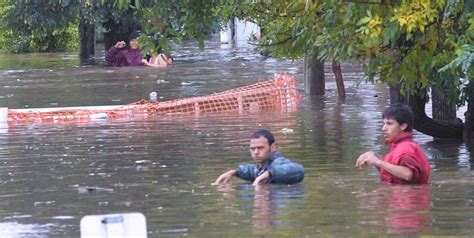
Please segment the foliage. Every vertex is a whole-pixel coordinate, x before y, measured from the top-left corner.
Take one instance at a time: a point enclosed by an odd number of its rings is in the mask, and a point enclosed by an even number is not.
[[[376,1],[306,0],[188,0],[163,1],[159,0],[85,0],[33,1],[29,0],[9,1],[3,0],[0,10],[4,13],[3,22],[8,23],[0,28],[1,34],[23,48],[34,46],[38,49],[45,50],[45,42],[53,42],[58,38],[67,38],[65,29],[77,23],[78,14],[102,26],[107,30],[128,32],[139,27],[145,32],[139,39],[144,51],[170,50],[170,40],[179,41],[187,38],[198,39],[202,48],[207,35],[211,32],[220,29],[232,17],[254,22],[262,29],[262,35],[254,38],[258,47],[267,49],[273,56],[298,59],[318,48],[319,58],[323,60],[354,60],[362,63],[369,79],[373,81],[379,80],[390,85],[400,84],[403,93],[414,95],[432,86],[445,89],[451,97],[451,101],[460,104],[464,102],[463,85],[469,85],[472,78],[472,53],[474,33],[474,1],[452,0],[415,0],[411,1],[381,0]],[[11,29],[16,29],[20,34],[14,38]],[[1,39],[1,46],[8,45],[8,40]],[[113,26],[123,26],[117,29]]]
[[[3,12],[0,27],[0,35],[3,36],[0,42],[0,49],[10,52],[28,52],[61,51],[78,49],[79,43],[78,27],[80,18],[88,23],[95,24],[107,33],[108,32],[114,31],[120,35],[128,35],[130,32],[141,28],[136,19],[141,19],[138,11],[131,9],[122,9],[114,8],[112,3],[101,4],[102,0],[81,0],[77,1],[65,0],[52,1],[10,0],[0,0],[0,11]]]
[[[235,2],[236,17],[256,22],[262,29],[262,35],[258,43],[259,47],[267,48],[273,56],[293,58],[299,58],[312,51],[313,47],[318,47],[320,60],[355,60],[364,64],[364,69],[370,80],[379,80],[390,85],[400,84],[403,93],[412,95],[417,94],[432,86],[442,87],[451,98],[452,102],[462,104],[464,99],[458,97],[462,92],[460,78],[464,78],[461,70],[453,70],[440,73],[439,69],[456,59],[459,55],[459,51],[468,47],[472,48],[474,35],[472,7],[473,1],[446,0],[380,1],[349,1],[329,0],[325,1],[309,0],[260,0],[253,3],[247,1]],[[450,65],[450,67],[460,66],[455,62],[470,62],[461,64],[466,68],[472,68],[469,57],[461,57]]]
[[[136,7],[132,5],[128,7],[124,8],[121,7],[116,4],[115,1],[107,1],[101,0],[101,3],[98,2],[94,4],[94,7],[88,11],[88,15],[91,20],[104,29],[105,33],[109,33],[113,31],[119,35],[128,35],[133,32],[142,30],[142,22],[144,18],[143,14]]]
[[[102,0],[102,4],[111,4],[119,9],[126,9],[131,8],[140,13],[144,30],[144,34],[139,38],[140,44],[144,52],[163,51],[169,51],[171,48],[170,39],[178,43],[185,39],[194,39],[198,40],[200,47],[204,48],[204,41],[207,37],[209,33],[220,29],[219,23],[219,19],[225,19],[224,15],[226,6],[223,1],[209,0],[180,0],[172,1],[150,0],[109,0]]]
[[[78,40],[77,27],[73,24],[77,19],[74,13],[75,10],[72,1],[34,1],[24,0],[12,1],[3,1],[1,25],[1,33],[3,37],[1,46],[3,51],[21,52],[38,51],[42,52],[47,51],[62,51],[78,47]]]

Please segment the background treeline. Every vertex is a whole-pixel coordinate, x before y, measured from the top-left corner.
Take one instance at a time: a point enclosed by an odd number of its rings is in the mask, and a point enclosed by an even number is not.
[[[340,63],[344,61],[352,61],[362,65],[368,81],[384,83],[390,87],[391,102],[402,102],[411,106],[416,115],[415,130],[439,138],[464,138],[470,140],[474,138],[474,46],[474,0],[326,0],[322,1],[312,0],[123,0],[0,0],[0,50],[8,52],[45,52],[78,49],[81,61],[85,61],[94,55],[96,32],[102,33],[105,50],[119,40],[126,40],[129,34],[141,29],[140,44],[144,52],[171,48],[170,40],[178,43],[183,39],[195,39],[203,46],[208,34],[226,28],[230,19],[239,19],[255,23],[261,28],[260,34],[253,37],[253,42],[258,49],[274,57],[305,60],[305,90],[310,95],[324,94],[324,63],[332,63],[340,97],[345,97],[343,76]],[[464,118],[457,118],[457,111],[462,105],[467,107]],[[426,116],[425,105],[432,100],[432,117]]]

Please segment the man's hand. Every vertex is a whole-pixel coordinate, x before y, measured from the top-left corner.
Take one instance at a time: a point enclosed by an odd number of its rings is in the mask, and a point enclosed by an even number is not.
[[[227,183],[235,174],[236,173],[235,170],[230,170],[220,175],[215,181],[212,185],[217,185],[225,183]]]
[[[382,161],[382,160],[377,157],[373,151],[369,151],[360,155],[356,162],[356,164],[355,166],[359,168],[362,168],[373,165],[378,167]]]
[[[268,172],[270,171],[267,171],[265,172],[256,178],[253,183],[253,186],[264,184],[265,184],[270,180],[271,176],[272,175]]]

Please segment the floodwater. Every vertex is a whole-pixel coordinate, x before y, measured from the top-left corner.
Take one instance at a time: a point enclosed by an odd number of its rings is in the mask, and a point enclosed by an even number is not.
[[[166,116],[146,119],[100,120],[87,123],[27,124],[12,125],[0,129],[0,237],[79,237],[81,218],[88,215],[137,212],[145,214],[148,237],[319,237],[323,236],[352,237],[403,235],[429,236],[440,235],[471,236],[474,231],[474,176],[471,159],[472,147],[456,141],[438,141],[416,132],[414,137],[431,155],[432,175],[430,184],[421,186],[395,186],[380,183],[375,169],[355,169],[354,164],[358,154],[370,149],[382,154],[386,151],[381,134],[381,112],[389,103],[387,87],[366,83],[360,68],[352,64],[343,64],[343,71],[346,82],[347,101],[339,102],[332,75],[327,67],[327,94],[323,97],[305,97],[296,112],[261,112],[180,117]],[[0,106],[14,108],[119,105],[146,99],[151,91],[157,91],[161,101],[210,94],[272,78],[273,74],[285,72],[296,76],[302,91],[302,62],[267,59],[252,51],[250,47],[235,47],[210,40],[201,52],[194,43],[185,43],[174,50],[175,65],[168,68],[116,68],[100,66],[80,66],[74,54],[56,54],[0,55]],[[249,183],[235,179],[225,187],[210,185],[220,173],[250,161],[248,149],[249,134],[260,127],[273,131],[282,154],[305,166],[305,180],[298,185],[271,185],[254,188]]]

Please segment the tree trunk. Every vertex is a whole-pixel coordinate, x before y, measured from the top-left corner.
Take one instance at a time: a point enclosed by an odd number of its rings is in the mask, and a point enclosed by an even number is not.
[[[313,95],[325,95],[325,87],[324,66],[324,62],[320,61],[317,57],[317,49],[313,49],[313,52],[305,54],[304,65],[304,80],[305,90],[306,94]]]
[[[346,97],[345,88],[342,74],[342,70],[340,64],[333,60],[332,65],[332,69],[335,76],[336,83],[337,87],[338,95],[340,99],[345,99]]]
[[[421,89],[418,90],[418,95],[410,96],[403,96],[400,92],[399,87],[395,86],[390,86],[390,100],[391,104],[397,103],[401,103],[409,105],[412,109],[414,113],[415,119],[414,125],[414,129],[424,134],[437,138],[462,138],[464,128],[464,124],[460,123],[456,123],[438,120],[435,120],[427,116],[425,109],[426,101],[426,91]]]
[[[456,111],[456,106],[454,105],[449,104],[442,89],[432,87],[431,95],[432,97],[432,111],[433,119],[445,121],[454,123],[457,122]]]
[[[94,23],[90,23],[89,25],[88,23],[87,34],[87,48],[90,56],[94,56],[95,54],[95,43],[96,45],[95,36],[95,25]]]
[[[79,23],[80,45],[80,60],[81,64],[89,64],[91,63],[90,58],[91,60],[91,56],[95,54],[95,25],[89,22],[83,17],[81,15],[80,23]]]
[[[415,119],[414,128],[420,132],[433,137],[438,138],[463,138],[463,133],[464,125],[461,123],[455,123],[437,120],[435,120],[427,116],[425,111],[426,99],[422,96],[424,92],[419,92],[418,95],[408,97],[408,104],[412,109],[415,115]]]
[[[389,87],[390,99],[390,104],[400,103],[407,104],[407,101],[405,97],[401,95],[400,91],[400,87],[398,85],[394,85]]]
[[[472,142],[474,139],[473,127],[474,117],[474,90],[471,88],[474,86],[469,85],[469,87],[467,91],[468,96],[467,103],[467,110],[465,113],[465,120],[464,135],[464,139],[468,142]]]
[[[469,141],[473,141],[474,137],[473,130],[473,125],[472,123],[474,119],[473,111],[474,109],[474,102],[470,102],[473,100],[469,100],[467,110],[465,113],[465,119],[464,138],[465,140],[471,142]]]
[[[55,47],[57,39],[54,37],[49,36],[48,38],[47,36],[47,52],[49,52],[50,53],[55,51]]]
[[[104,46],[106,51],[112,46],[116,44],[117,41],[124,41],[128,42],[127,37],[128,39],[128,35],[123,33],[120,25],[115,23],[111,20],[110,20],[105,24],[105,28],[108,30],[104,33]]]

